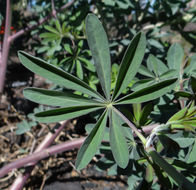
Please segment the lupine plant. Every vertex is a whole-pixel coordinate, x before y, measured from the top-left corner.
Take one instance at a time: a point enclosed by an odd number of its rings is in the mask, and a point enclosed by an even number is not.
[[[137,147],[142,145],[143,153],[148,163],[147,165],[148,171],[154,170],[159,179],[164,181],[167,175],[182,189],[196,189],[196,184],[190,182],[169,163],[157,152],[157,148],[154,144],[154,140],[157,135],[172,127],[177,127],[177,124],[181,125],[184,121],[188,121],[194,114],[195,107],[185,109],[175,115],[165,124],[154,128],[148,137],[134,124],[126,117],[123,110],[128,105],[141,105],[141,103],[150,101],[162,96],[175,88],[179,79],[175,74],[174,77],[162,77],[162,80],[155,80],[146,87],[131,90],[124,94],[122,93],[132,81],[140,68],[145,53],[146,45],[146,39],[144,33],[140,32],[136,34],[129,45],[121,62],[114,88],[111,90],[111,63],[109,47],[106,33],[97,17],[93,14],[89,14],[86,19],[86,34],[88,43],[100,83],[101,88],[99,91],[92,89],[89,85],[78,78],[40,59],[19,50],[19,57],[22,64],[33,72],[53,82],[66,88],[67,90],[63,92],[36,88],[28,88],[24,89],[24,96],[30,100],[38,103],[56,107],[49,110],[36,113],[35,116],[37,121],[46,123],[57,122],[78,117],[93,112],[101,113],[96,123],[91,129],[89,134],[85,140],[78,153],[76,161],[76,168],[80,170],[87,166],[97,152],[102,141],[107,133],[109,136],[108,140],[112,155],[117,165],[121,168],[129,167],[130,151],[130,144],[133,140]],[[157,59],[151,56],[148,65],[152,65],[153,69]],[[155,78],[159,75],[163,75],[165,73],[153,73],[152,69],[149,75]],[[136,137],[133,139],[128,138],[129,134]],[[175,121],[181,118],[180,123]],[[79,91],[81,95],[75,93]]]

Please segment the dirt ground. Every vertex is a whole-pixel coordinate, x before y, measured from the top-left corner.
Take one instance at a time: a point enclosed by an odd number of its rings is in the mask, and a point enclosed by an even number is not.
[[[8,67],[5,88],[4,93],[1,98],[0,111],[0,168],[11,162],[27,155],[35,149],[44,138],[47,133],[55,126],[53,125],[37,124],[37,126],[31,128],[31,130],[21,135],[16,135],[17,124],[27,118],[27,114],[31,113],[37,105],[27,100],[23,97],[22,90],[28,86],[32,86],[44,88],[48,88],[49,84],[42,78],[34,75],[19,64],[13,64]],[[49,189],[62,190],[64,189],[77,190],[83,189],[88,190],[92,189],[99,190],[115,190],[126,189],[127,187],[126,179],[122,176],[108,176],[106,171],[102,172],[95,169],[93,162],[97,162],[95,158],[87,168],[78,173],[75,169],[74,165],[77,153],[77,150],[67,151],[43,160],[36,164],[30,178],[28,179],[24,188],[23,189],[33,190],[38,189],[51,190]],[[71,121],[64,129],[56,139],[54,144],[58,144],[68,140],[81,137],[85,135],[84,126],[88,119],[85,116]],[[11,172],[6,176],[0,180],[0,189],[9,189],[14,180],[20,173],[24,172],[24,167]]]

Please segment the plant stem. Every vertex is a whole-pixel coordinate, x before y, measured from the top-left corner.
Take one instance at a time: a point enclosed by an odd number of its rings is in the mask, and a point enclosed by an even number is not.
[[[22,29],[17,32],[11,36],[10,37],[10,41],[12,41],[24,34],[31,31],[32,30],[37,28],[41,25],[46,22],[51,18],[53,17],[53,14],[52,13],[50,14],[44,18],[39,21],[38,22],[37,24],[30,26],[28,26],[24,29]],[[58,8],[57,12],[60,12],[66,9],[72,5],[75,1],[76,0],[72,0],[70,1],[59,9]]]
[[[53,13],[50,14],[44,18],[37,22],[39,23],[36,24],[31,26],[27,26],[26,28],[20,30],[14,34],[10,36],[11,17],[12,10],[11,9],[11,0],[7,0],[6,9],[6,15],[5,32],[4,36],[2,52],[0,52],[0,96],[2,92],[3,93],[4,84],[6,71],[8,58],[9,53],[10,45],[15,39],[26,33],[31,31],[32,30],[37,28],[41,25],[47,21],[51,18],[54,17]],[[72,5],[75,1],[76,0],[71,0],[66,4],[56,11],[56,12],[60,12],[66,9]]]
[[[196,189],[196,184],[192,183],[189,181],[180,173],[171,165],[159,155],[157,151],[152,147],[151,147],[147,149],[146,150],[156,164],[158,164],[166,173],[172,177],[174,181],[178,184],[181,189],[186,190],[191,190]]]
[[[47,148],[53,143],[56,138],[65,127],[70,121],[68,120],[60,123],[62,124],[59,127],[58,124],[53,128],[56,128],[57,129],[54,129],[54,133],[50,132],[47,135],[44,139],[39,145],[35,151],[36,152],[43,150],[46,148]],[[20,174],[15,180],[12,185],[11,184],[10,190],[21,190],[23,187],[26,181],[29,177],[30,176],[33,169],[36,163],[35,163],[31,166],[27,167],[23,175]]]
[[[55,9],[55,5],[54,0],[51,0],[52,9],[52,13],[55,18],[58,16],[56,15],[57,13]]]
[[[10,34],[11,20],[11,16],[12,12],[11,7],[11,0],[7,0],[6,3],[6,11],[5,26],[5,30],[3,42],[2,53],[0,63],[0,95],[3,91],[5,78],[7,65],[8,57],[10,46],[10,42],[9,38]]]
[[[140,133],[138,129],[125,117],[122,113],[113,106],[114,111],[122,118],[133,131],[140,139],[145,146],[147,140],[146,139],[142,134],[143,133]]]
[[[14,169],[21,168],[19,167],[27,166],[27,164],[31,163],[35,164],[36,162],[40,160],[56,154],[59,153],[77,148],[79,148],[82,144],[84,142],[85,138],[78,138],[80,139],[71,140],[73,141],[68,141],[64,143],[57,145],[55,145],[51,147],[34,153],[23,158],[21,158],[7,165],[0,169],[0,178],[4,177],[7,173]]]

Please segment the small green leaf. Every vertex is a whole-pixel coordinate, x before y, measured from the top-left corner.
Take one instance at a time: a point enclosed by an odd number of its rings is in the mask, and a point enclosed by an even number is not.
[[[157,58],[151,54],[150,54],[147,60],[148,69],[149,68],[151,68],[151,72],[152,70],[157,78],[159,76],[158,69],[159,71],[158,67],[159,67]]]
[[[107,116],[108,114],[106,110],[99,119],[94,127],[88,136],[85,140],[78,153],[76,161],[76,168],[79,170],[83,169],[91,160],[95,154],[100,144],[102,139],[103,139],[105,127],[106,127]]]
[[[127,164],[128,166],[129,158],[129,153],[127,143],[124,136],[121,128],[122,126],[120,123],[121,118],[112,110],[114,109],[110,110],[110,144],[114,158],[118,165],[122,168],[126,168]]]
[[[62,32],[61,26],[59,20],[56,20],[55,24],[57,29],[59,32],[59,33],[63,33]]]
[[[181,120],[182,119],[186,116],[188,109],[186,106],[185,108],[179,111],[172,116],[168,121],[168,122]]]
[[[179,91],[175,93],[175,96],[179,98],[179,97],[190,98],[190,100],[193,96],[191,93],[183,91]]]
[[[113,97],[112,99],[116,99],[126,87],[127,87],[134,77],[136,73],[137,73],[143,58],[145,52],[146,44],[146,39],[144,34],[140,32],[135,36],[128,47],[121,63],[121,64],[118,75],[115,88],[114,90]]]
[[[190,118],[187,120],[185,120],[181,122],[181,124],[187,126],[185,125],[190,126],[196,128],[196,118]]]
[[[57,34],[53,33],[42,33],[41,35],[40,33],[40,38],[46,38],[44,40],[48,41],[57,40],[61,37]]]
[[[32,125],[25,120],[17,124],[17,126],[16,135],[20,135],[25,133],[29,131],[30,131],[30,130],[32,126]]]
[[[83,63],[84,63],[84,67],[88,69],[89,71],[94,72],[96,71],[95,66],[88,60],[82,57],[78,57],[79,60]]]
[[[153,106],[150,102],[149,104],[145,105],[143,109],[142,110],[142,111],[139,123],[141,125],[139,126],[145,125],[151,120],[148,119],[148,115],[149,117],[152,111],[153,107]]]
[[[191,73],[192,75],[192,72],[196,70],[196,54],[194,54],[194,55],[190,57],[190,62],[188,66],[184,69],[184,73],[186,73],[190,75]]]
[[[169,79],[171,80],[166,80],[164,81],[151,86],[140,90],[132,93],[116,101],[117,104],[125,104],[136,103],[140,103],[152,100],[157,98],[169,92],[173,89],[175,88],[177,79]]]
[[[155,78],[155,75],[149,70],[144,66],[142,65],[140,65],[138,72],[139,73],[142,75],[153,78]]]
[[[177,143],[181,148],[185,148],[188,147],[194,143],[195,139],[194,135],[191,135],[191,133],[184,132],[180,131],[181,132],[178,132],[174,134],[166,134],[167,138],[168,137]]]
[[[50,90],[41,89],[37,88],[25,88],[23,91],[24,96],[28,99],[37,103],[42,104],[53,106],[62,106],[69,107],[74,105],[75,106],[93,105],[97,105],[101,103],[91,99],[68,92],[62,92]]]
[[[102,96],[97,92],[91,88],[85,83],[79,79],[72,75],[48,63],[40,59],[30,55],[22,51],[19,51],[18,56],[19,54],[19,58],[22,64],[33,72],[45,78],[50,80],[56,84],[61,85],[69,89],[71,89],[82,92],[89,95],[99,99],[101,98],[102,100]]]
[[[196,114],[196,106],[192,106],[194,107],[189,108],[187,113],[186,116],[187,117],[191,117]]]
[[[138,81],[134,84],[133,85],[131,88],[132,91],[137,91],[148,87],[153,85],[155,82],[153,78],[150,78],[141,80]]]
[[[169,69],[171,70],[168,70],[160,75],[160,79],[162,80],[166,80],[167,79],[172,78],[176,75],[177,71],[173,69]]]
[[[133,111],[134,117],[136,121],[139,121],[141,116],[141,104],[139,103],[134,103],[133,106]]]
[[[89,113],[103,108],[104,107],[96,106],[70,106],[72,107],[63,108],[59,108],[46,111],[37,113],[35,115],[35,119],[40,122],[47,123],[51,123],[75,118]]]
[[[176,43],[172,45],[169,49],[167,55],[167,59],[168,65],[170,69],[175,69],[177,71],[177,75],[181,74],[180,73],[180,72],[182,65],[184,56],[184,52],[180,44]]]
[[[51,32],[59,35],[59,32],[54,28],[48,25],[45,25],[44,28],[49,31]]]
[[[146,173],[145,178],[148,183],[152,183],[152,182],[154,178],[154,171],[152,166],[148,163],[146,169]]]
[[[86,32],[88,44],[90,48],[95,65],[100,82],[105,95],[108,100],[110,97],[111,73],[111,65],[110,54],[107,36],[105,32],[101,23],[96,16],[92,14],[88,14],[88,15],[86,19]]]
[[[78,77],[82,80],[83,80],[83,72],[81,64],[79,60],[76,60],[76,73]]]
[[[160,60],[154,56],[155,55],[150,54],[147,60],[147,66],[149,70],[155,73],[156,77],[157,77],[166,72],[167,70],[168,72],[168,69],[166,65]]]
[[[196,161],[196,139],[195,142],[190,153],[188,158],[187,163],[195,163]]]

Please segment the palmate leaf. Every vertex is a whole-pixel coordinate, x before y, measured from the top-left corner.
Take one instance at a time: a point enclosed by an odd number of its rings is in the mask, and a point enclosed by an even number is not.
[[[61,108],[53,109],[41,112],[35,114],[35,119],[40,122],[47,123],[49,123],[61,121],[78,117],[89,113],[98,110],[103,109],[103,107],[94,105],[88,105],[84,106],[72,106],[64,108]]]
[[[72,75],[48,63],[40,59],[30,55],[22,51],[19,51],[18,55],[20,60],[23,65],[33,72],[55,83],[56,84],[61,85],[69,89],[70,89],[82,92],[96,98],[101,99],[102,99],[102,96],[97,92],[91,88],[85,83],[79,79]]]
[[[74,94],[70,92],[63,92],[51,90],[47,90],[38,88],[25,88],[23,91],[24,96],[28,99],[32,101],[37,103],[42,104],[53,106],[58,106],[69,107],[74,105],[75,106],[94,105],[101,105],[101,103],[97,101],[78,95]]]
[[[85,140],[79,151],[77,155],[76,164],[76,168],[79,170],[83,169],[91,160],[95,154],[100,144],[102,139],[103,139],[104,133],[104,132],[106,125],[108,113],[108,111],[106,110],[99,119],[94,127],[88,136]]]
[[[114,158],[117,163],[121,168],[125,168],[128,164],[129,160],[129,153],[127,143],[125,139],[124,135],[121,128],[122,126],[120,123],[121,118],[117,115],[115,111],[111,108],[110,113],[110,144]]]
[[[140,103],[148,101],[153,100],[161,96],[175,88],[177,80],[178,79],[169,79],[171,80],[166,80],[164,81],[151,86],[134,92],[116,101],[116,104],[127,104],[136,103]]]
[[[121,93],[128,85],[131,82],[138,70],[142,61],[145,52],[146,44],[146,39],[144,34],[140,32],[135,36],[128,47],[121,63],[117,79],[116,84],[113,95],[113,100],[117,98]]]
[[[86,32],[88,44],[90,48],[95,65],[100,82],[105,95],[108,100],[110,97],[111,73],[111,65],[110,54],[107,36],[105,32],[101,23],[96,16],[92,14],[88,14],[88,15],[86,19]]]

